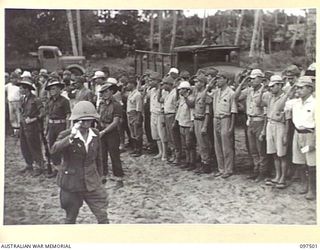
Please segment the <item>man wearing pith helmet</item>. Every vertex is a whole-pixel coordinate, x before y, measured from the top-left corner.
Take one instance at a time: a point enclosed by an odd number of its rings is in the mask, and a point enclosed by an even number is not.
[[[100,104],[98,108],[98,112],[100,115],[100,122],[99,122],[101,141],[102,150],[103,168],[104,182],[108,173],[108,154],[110,155],[112,167],[112,172],[117,181],[116,187],[122,187],[123,183],[122,179],[124,174],[123,173],[120,157],[120,152],[119,148],[120,144],[120,137],[118,128],[122,114],[122,108],[119,102],[117,102],[113,96],[118,89],[118,85],[107,82],[102,86],[100,90],[101,96],[101,100]]]
[[[20,114],[20,143],[22,154],[27,164],[26,168],[25,168],[20,172],[23,173],[33,170],[33,163],[35,162],[37,167],[32,175],[35,177],[41,175],[44,171],[44,163],[41,146],[40,131],[40,127],[39,123],[42,119],[44,115],[44,109],[40,99],[33,95],[31,91],[35,90],[32,83],[28,81],[24,80],[18,83],[18,86],[20,86],[21,99]]]
[[[306,194],[305,198],[309,200],[314,200],[316,197],[316,131],[315,133],[316,126],[315,115],[316,101],[313,95],[315,89],[315,85],[310,76],[301,76],[298,80],[295,86],[299,98],[295,99],[293,104],[290,107],[291,114],[293,123],[295,128],[292,147],[293,158],[292,159],[293,163],[306,166],[307,180],[301,194]],[[287,110],[288,106],[286,106]]]
[[[64,88],[64,84],[56,80],[52,80],[47,83],[45,90],[49,92],[49,99],[46,105],[46,112],[47,116],[46,119],[46,128],[47,128],[46,132],[48,139],[49,147],[52,147],[58,136],[60,132],[65,130],[68,126],[69,122],[68,119],[71,112],[69,100],[68,100],[63,96],[61,94],[62,89]],[[52,172],[50,168],[48,171],[48,178],[56,177],[57,173],[57,169],[61,162],[61,154],[52,154],[51,157],[52,162],[55,167]]]
[[[73,123],[72,128],[61,132],[51,149],[51,153],[61,153],[63,158],[63,163],[59,171],[57,178],[57,183],[60,188],[60,200],[61,206],[66,212],[65,224],[75,224],[80,209],[84,200],[96,218],[99,224],[105,224],[109,223],[106,210],[108,205],[106,192],[101,182],[103,174],[103,168],[101,160],[101,148],[99,131],[91,126],[95,120],[99,119],[100,117],[92,103],[87,101],[80,101],[75,105],[69,118]]]

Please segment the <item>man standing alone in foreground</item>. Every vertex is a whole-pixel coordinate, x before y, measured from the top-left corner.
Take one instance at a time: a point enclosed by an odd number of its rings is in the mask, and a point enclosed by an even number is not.
[[[66,212],[65,224],[75,224],[79,211],[84,201],[87,203],[90,209],[96,217],[99,224],[109,224],[106,210],[108,205],[107,200],[107,195],[101,181],[103,173],[102,169],[100,140],[99,131],[91,127],[92,121],[98,119],[99,115],[91,102],[85,101],[80,101],[75,106],[72,111],[70,119],[75,123],[71,129],[61,132],[57,140],[51,148],[52,153],[62,153],[63,157],[63,164],[58,174],[57,183],[60,187],[60,198],[61,206]]]

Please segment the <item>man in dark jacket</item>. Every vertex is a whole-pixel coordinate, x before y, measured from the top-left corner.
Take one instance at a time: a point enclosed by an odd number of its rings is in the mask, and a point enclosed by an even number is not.
[[[58,174],[57,183],[61,187],[60,196],[61,207],[66,210],[66,224],[75,224],[79,211],[84,201],[87,203],[90,209],[96,217],[99,224],[105,224],[109,223],[106,210],[108,204],[106,191],[102,185],[101,180],[103,173],[101,158],[101,149],[99,131],[91,127],[92,121],[98,119],[99,115],[91,102],[85,101],[80,101],[75,106],[72,111],[70,119],[74,122],[72,129],[62,131],[51,149],[52,153],[61,153],[63,157],[63,164]]]

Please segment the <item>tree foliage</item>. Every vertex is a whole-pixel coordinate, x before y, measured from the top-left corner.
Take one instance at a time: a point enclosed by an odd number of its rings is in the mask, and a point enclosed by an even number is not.
[[[81,10],[81,19],[84,53],[87,56],[98,53],[105,52],[110,55],[117,56],[131,49],[148,49],[150,40],[150,20],[151,10]],[[14,52],[25,54],[31,51],[36,51],[39,45],[57,45],[64,52],[72,51],[66,13],[65,10],[26,9],[5,9],[5,38],[6,54]],[[290,35],[288,31],[288,25],[297,23],[297,16],[287,14],[283,11],[263,11],[262,18],[264,44],[267,53],[277,49],[285,49],[290,42]],[[213,15],[206,17],[206,43],[234,44],[239,19],[241,14],[241,10],[219,10]],[[177,10],[177,25],[175,46],[198,44],[202,42],[202,32],[203,18],[197,15],[186,17],[182,10]],[[245,50],[249,50],[254,20],[254,10],[244,10],[239,41],[239,45]],[[164,53],[169,51],[172,38],[173,12],[165,9],[163,17],[162,44]],[[155,47],[157,42],[158,27],[155,25]],[[154,23],[158,24],[158,15],[154,14]],[[301,17],[299,23],[306,23],[305,17]]]

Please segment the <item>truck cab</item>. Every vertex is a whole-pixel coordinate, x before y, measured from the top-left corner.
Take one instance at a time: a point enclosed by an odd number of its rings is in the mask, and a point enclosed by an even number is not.
[[[76,75],[80,75],[85,73],[85,57],[81,56],[63,56],[62,53],[58,47],[54,46],[40,46],[38,49],[38,57],[40,65],[41,68],[45,68],[50,72],[52,72],[58,69],[69,70],[74,74]]]
[[[187,70],[192,75],[196,74],[199,69],[204,69],[213,68],[225,71],[235,78],[245,69],[240,67],[240,60],[239,56],[240,52],[240,48],[236,46],[222,45],[191,45],[189,46],[185,46],[175,47],[171,53],[163,53],[147,51],[137,50],[135,52],[135,70],[136,74],[142,74],[146,68],[148,68],[160,72],[163,76],[170,67],[176,67],[180,70]]]
[[[240,60],[239,56],[240,52],[240,48],[236,46],[216,45],[192,45],[190,46],[183,46],[174,48],[174,52],[176,55],[176,65],[179,69],[183,69],[188,71],[192,74],[196,74],[199,69],[214,68],[218,70],[223,70],[235,76],[244,70],[240,66]]]

